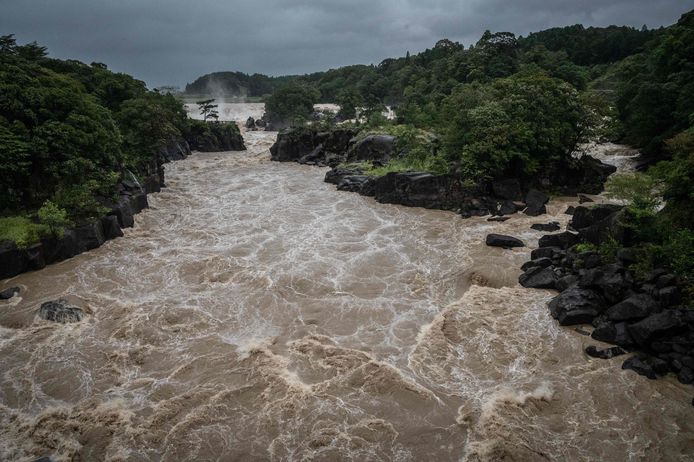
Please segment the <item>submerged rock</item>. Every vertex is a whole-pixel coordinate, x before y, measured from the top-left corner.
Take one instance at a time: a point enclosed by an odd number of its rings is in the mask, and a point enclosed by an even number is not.
[[[11,298],[16,294],[20,292],[20,288],[18,287],[11,287],[0,292],[0,300],[6,300]]]
[[[41,305],[38,314],[40,318],[50,321],[62,323],[72,323],[81,321],[83,319],[84,313],[81,308],[71,305],[65,299],[58,299],[60,300],[46,302]]]
[[[542,192],[537,190],[532,189],[526,194],[525,200],[526,208],[524,212],[526,215],[533,216],[537,216],[546,213],[546,208],[545,206],[550,199],[548,195]]]
[[[511,236],[496,234],[493,233],[486,236],[486,245],[491,246],[507,248],[518,247],[523,247],[526,245],[519,239]]]
[[[557,231],[561,228],[559,223],[557,222],[549,222],[551,223],[541,224],[540,223],[531,225],[531,229],[541,231],[550,232]]]
[[[608,359],[625,354],[626,354],[626,351],[619,347],[612,347],[604,349],[599,349],[595,346],[591,345],[586,348],[585,351],[589,356],[596,358],[604,359]]]
[[[648,364],[643,360],[637,356],[632,356],[623,363],[622,368],[623,370],[629,369],[634,371],[650,379],[656,379],[657,377],[655,370]]]
[[[526,272],[520,275],[519,282],[522,286],[528,288],[549,289],[553,289],[556,287],[557,277],[552,268],[546,267],[544,268],[537,266],[530,269]]]

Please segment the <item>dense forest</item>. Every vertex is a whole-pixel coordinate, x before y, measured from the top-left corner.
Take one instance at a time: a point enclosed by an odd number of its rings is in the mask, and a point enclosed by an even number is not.
[[[12,36],[1,36],[0,43],[0,240],[11,240],[21,245],[29,245],[45,234],[61,232],[62,228],[98,219],[108,211],[107,206],[117,192],[116,184],[133,175],[141,180],[152,171],[152,161],[159,149],[173,140],[185,139],[194,144],[204,144],[230,130],[239,133],[235,124],[208,124],[188,118],[181,102],[172,96],[148,90],[145,83],[125,74],[112,72],[102,63],[88,65],[78,61],[48,58],[45,48],[34,43],[19,46]]]

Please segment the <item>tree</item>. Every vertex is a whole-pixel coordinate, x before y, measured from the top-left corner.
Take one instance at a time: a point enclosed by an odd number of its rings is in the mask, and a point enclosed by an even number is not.
[[[360,94],[353,88],[347,88],[337,95],[336,102],[340,107],[338,114],[344,119],[355,119],[357,116],[357,109],[363,106],[364,102]]]
[[[302,83],[294,82],[278,90],[271,96],[267,100],[265,104],[265,110],[270,122],[277,124],[302,125],[313,113],[313,108],[319,99],[319,92],[314,88]]]
[[[199,109],[204,121],[207,121],[208,118],[218,119],[218,113],[217,109],[218,105],[214,103],[215,99],[209,99],[205,100],[197,101],[196,104],[198,105]]]

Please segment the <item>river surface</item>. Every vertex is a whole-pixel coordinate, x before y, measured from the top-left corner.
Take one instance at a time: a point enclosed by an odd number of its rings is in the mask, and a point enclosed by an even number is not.
[[[521,289],[517,284],[518,269],[542,234],[528,229],[531,223],[569,220],[563,212],[573,199],[552,200],[548,215],[533,218],[518,214],[504,223],[488,223],[484,218],[462,219],[453,213],[381,204],[322,182],[326,169],[268,161],[275,133],[246,132],[247,152],[197,153],[165,167],[168,187],[150,197],[151,208],[142,212],[124,237],[62,263],[0,282],[0,289],[19,284],[22,294],[0,306],[0,460],[30,460],[47,455],[58,461],[244,461],[249,460],[456,461],[685,461],[694,455],[694,410],[691,389],[670,378],[652,381],[620,368],[624,357],[607,360],[589,359],[582,350],[594,341],[571,328],[560,328],[545,307],[553,291]],[[41,303],[63,297],[89,312],[82,322],[63,325],[37,319],[36,310]],[[483,240],[489,231],[522,237],[529,248],[509,250],[485,247]]]

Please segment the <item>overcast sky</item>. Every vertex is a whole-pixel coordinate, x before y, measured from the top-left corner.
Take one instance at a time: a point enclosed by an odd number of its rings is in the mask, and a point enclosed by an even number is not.
[[[508,31],[521,35],[551,27],[575,24],[605,26],[609,24],[656,27],[674,23],[682,13],[694,8],[693,0],[245,0],[0,0],[0,35],[14,34],[20,43],[35,41],[49,48],[50,56],[106,63],[111,69],[129,73],[153,86],[169,84],[182,86],[207,72],[229,70],[276,75],[312,72],[354,63],[378,63],[384,58],[404,55],[408,50],[414,53],[432,46],[438,39],[446,37],[468,45],[475,42],[485,30]]]

